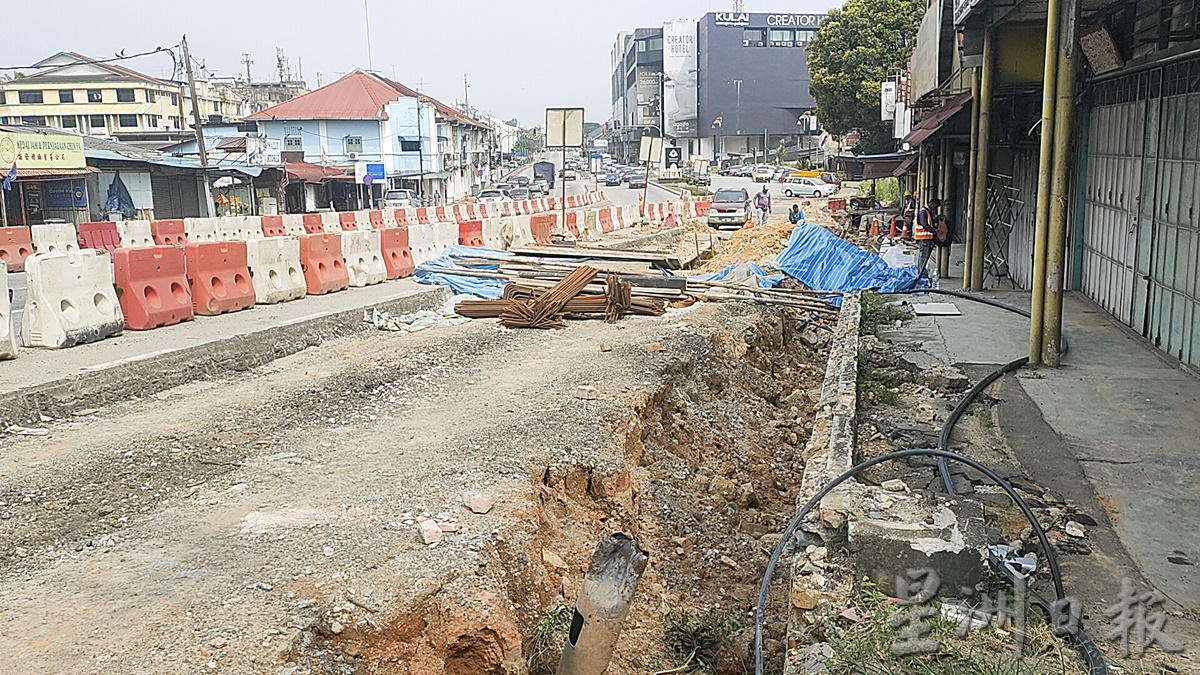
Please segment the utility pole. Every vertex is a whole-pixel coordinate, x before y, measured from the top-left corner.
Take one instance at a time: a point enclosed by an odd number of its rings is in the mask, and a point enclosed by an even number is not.
[[[369,9],[368,0],[364,0],[365,31],[366,35],[366,43],[368,54],[368,70],[373,71],[373,64],[371,44],[369,21]]]
[[[201,163],[201,172],[204,185],[205,204],[202,210],[202,218],[211,216],[213,203],[210,184],[208,178],[208,161],[194,76],[186,35],[184,35],[181,42],[187,77],[192,109],[194,129]]]
[[[471,115],[469,103],[469,91],[468,76],[464,73],[464,103],[465,113],[469,116]]]

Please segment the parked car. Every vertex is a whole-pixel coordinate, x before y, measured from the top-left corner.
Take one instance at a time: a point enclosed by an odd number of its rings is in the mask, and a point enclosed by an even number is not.
[[[758,166],[754,168],[752,178],[755,183],[765,182],[769,182],[773,180],[775,172],[774,168],[765,165],[763,166]]]
[[[754,166],[743,165],[736,168],[735,171],[730,175],[737,177],[741,177],[748,178],[752,177],[754,170]]]
[[[830,172],[824,172],[820,174],[819,178],[826,183],[840,188],[842,184],[842,180],[836,173]]]
[[[605,186],[620,186],[622,183],[622,175],[614,171],[609,173],[605,177]]]
[[[384,208],[413,208],[421,206],[419,198],[414,194],[412,190],[402,189],[398,190],[390,190],[385,193],[384,202]]]
[[[632,189],[645,189],[647,186],[647,179],[645,174],[637,173],[631,173],[628,179],[628,187]]]
[[[532,193],[543,195],[548,195],[550,188],[546,180],[539,178],[533,180],[530,184],[529,188]]]
[[[742,169],[742,165],[738,165],[734,166],[729,166],[722,168],[718,171],[718,175],[723,176],[736,176],[738,171]]]
[[[492,188],[494,189],[485,189],[479,193],[478,200],[481,203],[497,203],[511,201],[506,193],[502,190]]]
[[[692,179],[693,184],[700,186],[711,186],[711,173],[703,172],[693,174]]]
[[[531,193],[529,189],[524,187],[516,187],[508,192],[510,198],[514,200],[527,200],[531,198]]]
[[[830,195],[836,191],[837,187],[828,184],[818,178],[804,177],[788,178],[781,187],[781,192],[787,197],[822,197]]]
[[[712,198],[707,223],[709,227],[719,228],[723,226],[733,226],[740,227],[745,225],[752,212],[750,195],[745,188],[723,188],[716,191]]]

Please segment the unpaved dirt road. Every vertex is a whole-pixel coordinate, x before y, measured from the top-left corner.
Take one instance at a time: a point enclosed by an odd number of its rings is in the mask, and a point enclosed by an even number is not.
[[[770,534],[789,513],[801,468],[792,453],[805,442],[810,388],[820,386],[823,353],[801,342],[791,319],[742,307],[697,306],[656,319],[572,322],[564,331],[503,331],[487,320],[406,335],[372,333],[331,342],[228,379],[192,383],[150,398],[113,405],[87,416],[51,422],[49,436],[0,438],[0,673],[184,673],[523,672],[523,635],[557,601],[572,602],[597,533],[610,528],[630,531],[652,550],[652,567],[613,672],[635,672],[662,659],[661,648],[648,648],[664,599],[745,611]],[[422,542],[415,520],[433,516],[448,532],[432,547]],[[496,500],[487,515],[467,510],[462,498],[476,492]]]

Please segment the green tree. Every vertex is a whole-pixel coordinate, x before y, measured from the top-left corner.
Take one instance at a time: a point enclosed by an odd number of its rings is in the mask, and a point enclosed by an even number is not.
[[[857,150],[862,153],[888,152],[895,149],[890,123],[879,120],[880,84],[890,74],[905,69],[912,54],[917,32],[926,7],[924,0],[848,0],[842,7],[831,9],[807,47],[807,60],[811,77],[810,90],[817,103],[817,112],[824,128],[836,136],[856,131],[861,135]]]

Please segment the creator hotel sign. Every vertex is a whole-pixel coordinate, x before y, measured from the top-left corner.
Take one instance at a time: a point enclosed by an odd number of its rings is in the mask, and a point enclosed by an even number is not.
[[[791,14],[769,13],[729,12],[715,12],[714,23],[719,26],[746,27],[817,28],[823,16],[818,14]]]

